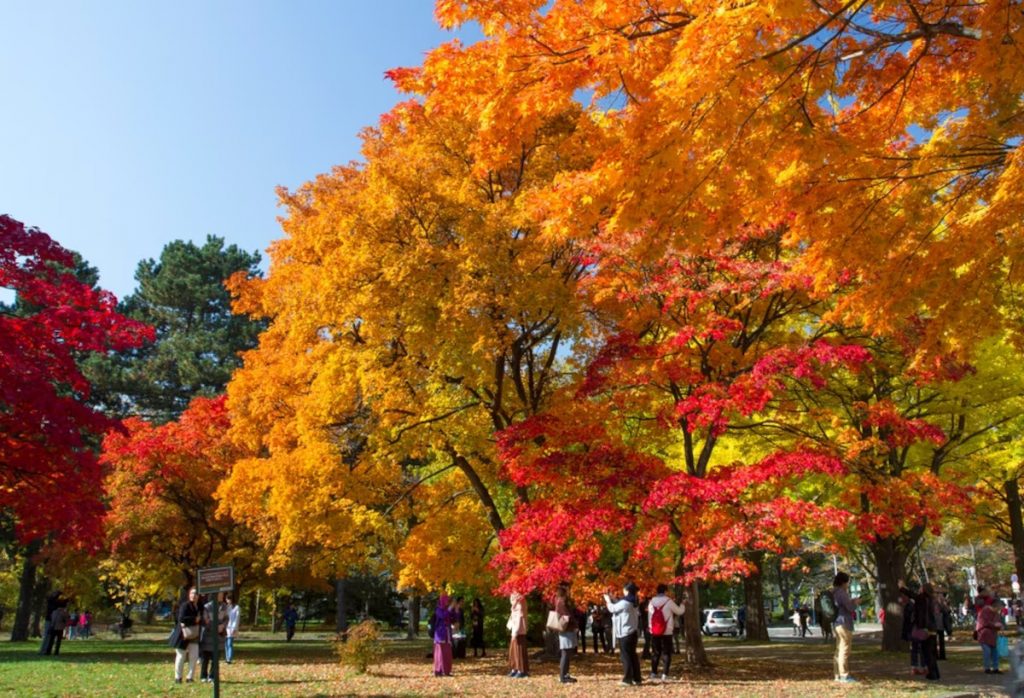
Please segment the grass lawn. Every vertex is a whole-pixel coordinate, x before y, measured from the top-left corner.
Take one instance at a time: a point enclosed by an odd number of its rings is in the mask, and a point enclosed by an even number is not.
[[[498,650],[486,659],[456,661],[454,678],[434,679],[426,641],[389,640],[387,659],[371,676],[348,675],[338,664],[325,634],[299,634],[292,643],[284,643],[282,634],[247,634],[236,642],[235,663],[222,666],[222,696],[448,696],[527,695],[608,696],[625,694],[727,696],[901,696],[1002,695],[1005,676],[987,676],[980,672],[980,651],[974,643],[960,641],[949,648],[949,661],[940,663],[943,679],[938,683],[910,676],[908,657],[885,655],[874,649],[878,641],[857,637],[852,666],[861,683],[841,686],[831,680],[831,648],[818,640],[754,644],[725,639],[708,640],[708,649],[715,666],[707,671],[687,670],[675,657],[674,680],[668,683],[650,682],[640,689],[619,687],[620,667],[616,656],[587,654],[577,657],[571,670],[580,683],[564,687],[557,682],[557,662],[532,660],[530,679],[507,679],[504,651]],[[173,650],[165,645],[166,633],[150,632],[123,641],[103,638],[65,642],[58,658],[38,656],[38,643],[0,643],[0,695],[32,696],[207,696],[213,692],[210,684],[173,685]]]

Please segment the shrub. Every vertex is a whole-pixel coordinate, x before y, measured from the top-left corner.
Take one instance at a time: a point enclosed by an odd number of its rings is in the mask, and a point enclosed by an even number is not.
[[[368,669],[380,663],[383,658],[385,651],[383,637],[377,622],[372,619],[367,619],[348,629],[346,642],[336,641],[336,651],[342,666],[352,669],[361,674],[367,673]]]

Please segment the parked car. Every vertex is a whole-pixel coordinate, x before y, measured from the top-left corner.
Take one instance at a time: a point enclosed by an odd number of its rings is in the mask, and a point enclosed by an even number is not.
[[[706,636],[717,635],[723,636],[728,634],[736,638],[739,633],[737,621],[729,610],[723,609],[706,609],[704,612],[704,620],[702,626],[702,631]]]

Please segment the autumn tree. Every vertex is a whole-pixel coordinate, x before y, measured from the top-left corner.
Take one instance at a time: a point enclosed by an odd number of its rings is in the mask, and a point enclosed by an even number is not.
[[[7,216],[0,216],[0,286],[15,293],[13,307],[0,307],[0,355],[4,358],[0,379],[0,508],[11,517],[18,541],[28,546],[13,639],[26,638],[31,591],[35,580],[35,556],[44,540],[54,540],[94,550],[101,538],[102,496],[101,470],[91,443],[115,424],[88,405],[91,386],[79,370],[78,361],[84,354],[131,349],[152,337],[151,328],[117,314],[115,297],[74,278],[75,258],[50,237]],[[53,506],[55,501],[75,501],[77,506]]]
[[[267,557],[251,530],[220,511],[216,493],[219,485],[229,474],[233,463],[248,454],[228,440],[229,420],[223,398],[195,398],[179,419],[159,426],[134,417],[124,421],[128,433],[111,432],[104,441],[102,458],[108,469],[104,485],[110,500],[105,522],[112,560],[120,564],[124,577],[117,576],[117,566],[107,572],[111,581],[119,584],[150,585],[162,577],[166,580],[177,578],[183,590],[193,583],[195,570],[213,564],[233,564],[239,587],[263,577]],[[148,575],[138,576],[140,566]]]
[[[497,562],[511,587],[552,586],[562,575],[583,578],[631,573],[648,582],[668,578],[686,585],[689,608],[700,608],[699,582],[760,576],[764,553],[784,553],[801,547],[801,535],[843,526],[846,517],[801,500],[797,486],[816,475],[837,474],[843,465],[827,448],[795,446],[727,462],[715,457],[717,446],[730,432],[747,430],[751,416],[766,410],[784,386],[780,374],[816,376],[821,367],[839,364],[855,366],[864,359],[861,351],[821,340],[817,326],[803,327],[815,305],[802,275],[792,275],[792,263],[781,256],[784,225],[765,230],[743,229],[726,248],[702,255],[690,255],[637,236],[633,242],[642,246],[662,245],[660,262],[643,262],[628,248],[597,243],[595,271],[583,284],[610,333],[574,389],[576,399],[560,401],[556,411],[505,432],[504,464],[517,486],[532,486],[531,502],[518,507],[515,526],[506,534]],[[686,620],[690,660],[706,664],[696,612]],[[611,547],[626,564],[621,570],[594,567]],[[761,604],[752,603],[750,623],[755,632],[767,629]]]
[[[456,118],[436,119],[417,102],[406,102],[382,118],[379,126],[363,133],[365,165],[339,168],[282,197],[289,214],[282,224],[287,237],[271,246],[271,272],[265,281],[237,282],[238,309],[270,320],[270,326],[228,389],[237,434],[261,451],[262,464],[250,460],[236,467],[229,489],[248,481],[258,486],[242,498],[257,516],[261,501],[274,502],[267,512],[281,524],[280,541],[315,543],[324,550],[340,550],[364,530],[417,527],[400,557],[410,569],[409,583],[424,583],[422,562],[445,517],[431,514],[450,505],[464,512],[463,527],[490,532],[463,553],[479,560],[493,545],[495,532],[506,527],[513,494],[500,482],[493,433],[544,409],[559,380],[559,356],[582,331],[573,289],[585,266],[574,243],[540,235],[530,210],[530,194],[561,169],[586,156],[588,129],[573,126],[577,107],[540,125],[520,143],[516,156],[496,167],[480,168],[466,152],[475,125]],[[344,426],[362,410],[365,444],[351,462],[344,457]],[[311,509],[326,525],[298,527]],[[327,520],[358,515],[352,526]],[[472,503],[450,503],[467,496]]]
[[[177,418],[195,396],[213,397],[222,393],[232,373],[241,363],[239,352],[253,347],[263,323],[231,312],[230,296],[223,283],[235,272],[258,277],[260,256],[226,244],[222,238],[209,235],[203,245],[177,240],[165,245],[158,260],[147,259],[140,262],[134,275],[139,287],[119,304],[120,313],[155,327],[156,342],[127,351],[90,359],[85,366],[86,373],[97,387],[97,398],[108,412],[122,417],[132,415],[159,422]]]
[[[832,311],[847,324],[892,334],[907,317],[921,313],[931,318],[919,348],[930,353],[955,344],[969,345],[1003,325],[1018,333],[1020,312],[992,313],[1020,289],[1020,213],[1023,121],[1018,117],[1024,76],[1016,67],[1024,56],[1024,18],[1009,0],[966,5],[954,2],[773,2],[738,5],[611,0],[607,2],[438,0],[436,13],[443,27],[476,21],[486,38],[468,47],[453,41],[434,50],[421,67],[404,71],[401,86],[428,94],[428,110],[487,116],[468,150],[482,165],[509,156],[524,131],[586,93],[593,97],[578,118],[597,127],[605,147],[588,168],[555,179],[544,193],[545,227],[570,238],[601,225],[605,235],[676,236],[699,251],[728,236],[741,224],[768,224],[782,213],[793,212],[785,244],[804,251],[798,263],[819,294],[829,294],[839,277],[857,282]],[[486,65],[504,66],[495,76]]]
[[[869,337],[850,330],[842,330],[846,342],[865,351],[869,358],[855,373],[837,366],[814,384],[801,376],[789,376],[787,389],[793,399],[761,424],[762,433],[771,433],[773,426],[802,442],[814,442],[833,451],[847,465],[847,475],[836,479],[835,502],[853,515],[857,533],[871,563],[866,567],[875,579],[886,614],[883,636],[883,649],[900,650],[902,617],[897,581],[908,577],[908,561],[926,534],[938,534],[947,521],[972,518],[972,489],[986,469],[979,467],[1019,411],[1020,385],[995,359],[991,346],[982,348],[977,367],[947,355],[935,358],[927,367],[915,364],[916,347],[927,331],[922,322],[912,322],[897,338]],[[963,477],[966,469],[974,477]]]

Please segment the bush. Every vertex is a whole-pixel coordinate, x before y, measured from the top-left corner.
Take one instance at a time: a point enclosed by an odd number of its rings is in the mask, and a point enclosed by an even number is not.
[[[347,642],[336,641],[336,651],[342,666],[350,668],[361,674],[367,673],[368,669],[380,663],[384,656],[385,652],[383,637],[377,622],[372,619],[367,619],[350,628],[347,633]]]

